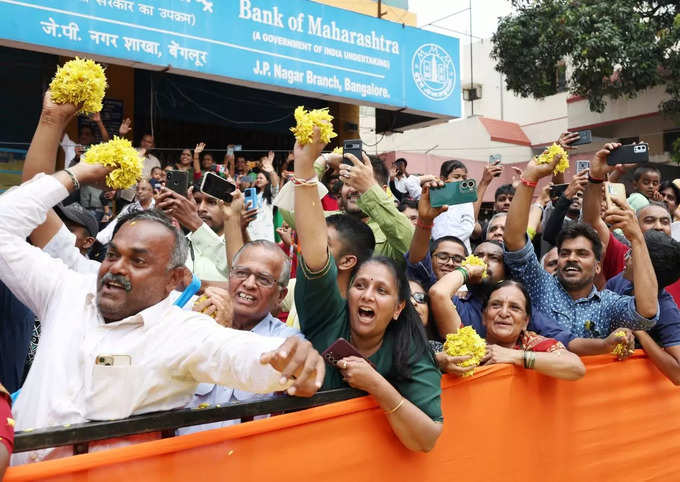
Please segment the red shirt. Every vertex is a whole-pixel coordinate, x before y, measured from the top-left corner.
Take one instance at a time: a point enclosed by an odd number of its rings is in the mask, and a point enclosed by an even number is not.
[[[679,307],[680,305],[680,280],[679,280],[674,283],[670,285],[668,285],[665,289],[673,298],[675,302]]]
[[[329,195],[330,194],[326,194],[321,200],[322,206],[325,211],[338,211],[340,208],[337,200]]]
[[[610,232],[609,240],[606,252],[602,264],[602,271],[607,281],[608,280],[624,270],[625,266],[625,262],[624,257],[629,248],[625,244],[620,241]]]

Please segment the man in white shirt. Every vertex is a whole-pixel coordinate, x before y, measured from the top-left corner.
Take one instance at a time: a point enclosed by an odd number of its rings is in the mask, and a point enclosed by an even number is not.
[[[234,255],[233,266],[229,278],[229,290],[232,299],[234,312],[232,324],[233,329],[248,331],[270,337],[283,337],[296,336],[304,338],[298,329],[287,326],[270,313],[277,308],[287,293],[287,288],[290,275],[290,260],[277,244],[264,240],[256,240],[245,245]],[[200,383],[189,406],[195,408],[207,404],[212,405],[274,397],[273,393],[261,395],[233,387],[206,383]],[[180,429],[178,434],[185,434],[239,423],[239,419]]]
[[[189,244],[189,255],[186,266],[203,281],[227,281],[229,268],[228,264],[225,237],[225,219],[222,209],[218,200],[197,190],[195,186],[186,197],[164,187],[158,197],[158,208],[168,215],[177,219],[181,226],[190,231],[187,237]]]
[[[109,171],[106,167],[81,163],[71,169],[49,176],[42,174],[0,196],[0,278],[16,296],[42,320],[42,336],[33,365],[14,407],[17,430],[127,417],[131,415],[183,407],[188,403],[199,382],[210,382],[259,393],[287,390],[290,395],[310,396],[320,387],[325,371],[323,360],[310,344],[298,338],[265,338],[252,333],[224,328],[205,315],[173,306],[168,295],[184,276],[185,239],[166,217],[156,211],[136,212],[120,223],[97,275],[76,273],[38,248],[26,243],[26,237],[45,220],[47,213],[81,183],[101,183]],[[39,129],[61,131],[75,112],[75,106],[54,106],[42,114]],[[14,464],[58,456],[59,448],[15,455]]]
[[[393,166],[395,173],[392,178],[392,182],[389,188],[393,188],[398,192],[392,192],[400,201],[404,198],[410,198],[416,200],[420,199],[422,191],[419,177],[414,175],[409,175],[406,170],[407,166],[407,161],[403,158],[399,158],[394,162]]]

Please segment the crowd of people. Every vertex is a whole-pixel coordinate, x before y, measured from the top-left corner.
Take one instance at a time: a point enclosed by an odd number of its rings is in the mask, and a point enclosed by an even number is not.
[[[388,166],[379,157],[328,153],[316,127],[313,140],[279,158],[272,152],[249,160],[231,146],[220,163],[201,142],[165,167],[154,154],[154,136],[141,135],[142,179],[131,189],[112,191],[104,182],[111,168],[79,161],[83,149],[65,149],[65,169],[55,172],[56,150],[72,142],[63,134],[78,108],[52,102],[49,91],[26,159],[22,184],[0,196],[0,272],[2,313],[13,324],[11,349],[3,352],[3,381],[9,392],[19,392],[13,407],[17,430],[121,418],[155,411],[220,404],[279,396],[311,396],[319,390],[350,386],[372,394],[402,445],[414,451],[431,451],[442,431],[441,373],[465,376],[477,366],[466,362],[472,355],[450,356],[444,348],[446,336],[470,325],[488,344],[480,365],[504,363],[569,381],[586,375],[581,356],[614,353],[623,360],[638,346],[674,384],[680,384],[680,241],[673,239],[672,224],[680,222],[680,180],[663,180],[654,165],[634,166],[632,190],[627,202],[604,196],[604,181],[617,181],[629,166],[609,166],[606,158],[620,144],[608,143],[593,156],[589,167],[567,181],[553,171],[560,156],[545,164],[531,159],[524,169],[489,163],[478,183],[478,201],[433,208],[430,197],[433,190],[469,177],[465,164],[454,159],[442,163],[439,176],[409,174],[405,158]],[[200,190],[205,173],[215,173],[236,186],[229,200],[217,199]],[[517,170],[515,183],[496,186],[492,215],[481,220],[482,198],[505,168]],[[13,455],[14,464],[66,456],[73,452],[63,447]],[[342,338],[353,347],[353,354],[329,362],[320,355]],[[90,451],[155,438],[147,434],[92,444]],[[186,172],[191,186],[184,192],[168,188],[168,176],[177,171]],[[195,277],[201,280],[201,290],[183,307],[177,301]],[[552,183],[569,185],[551,198],[549,187],[535,193],[539,180],[552,176]],[[181,434],[242,422],[241,419],[177,430]],[[94,143],[92,128],[79,132],[79,146]],[[576,136],[565,132],[557,142],[567,151]],[[133,136],[131,121],[124,120],[119,135]],[[11,440],[0,432],[1,449],[11,452]],[[464,262],[471,253],[484,261],[485,266]],[[254,187],[255,199],[243,194]]]

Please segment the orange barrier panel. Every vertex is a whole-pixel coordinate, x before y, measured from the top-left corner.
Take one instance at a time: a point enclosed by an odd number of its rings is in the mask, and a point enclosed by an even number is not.
[[[459,379],[448,376],[443,379],[445,428],[436,448],[427,454],[409,452],[397,441],[380,409],[370,396],[221,429],[9,469],[5,481],[96,482],[130,480],[171,482],[232,480],[240,482],[273,480],[280,481],[431,481],[452,480],[475,481],[601,481],[678,480],[680,469],[680,393],[639,351],[626,362],[615,362],[611,356],[586,357],[587,376],[578,382],[560,381],[504,364],[478,370],[473,378]]]

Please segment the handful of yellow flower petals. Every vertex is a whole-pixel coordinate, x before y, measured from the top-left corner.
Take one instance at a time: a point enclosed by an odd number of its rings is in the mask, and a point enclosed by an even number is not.
[[[460,356],[471,355],[471,358],[460,363],[459,366],[466,367],[478,365],[486,353],[486,343],[484,339],[479,336],[471,326],[466,326],[459,329],[457,333],[446,335],[446,340],[444,344],[444,351],[451,356]],[[473,374],[474,370],[471,370],[463,376],[469,376]]]
[[[334,148],[332,152],[332,154],[337,154],[342,155],[344,151],[343,152],[343,147],[339,146],[335,148]]]
[[[297,141],[301,146],[312,142],[313,129],[316,125],[320,130],[320,139],[325,145],[333,138],[337,136],[333,129],[331,122],[334,118],[329,113],[327,108],[319,109],[308,111],[302,106],[298,106],[294,113],[296,123],[295,127],[289,128],[294,135]]]
[[[106,185],[113,189],[125,189],[135,185],[142,175],[142,162],[139,153],[134,149],[129,140],[114,136],[113,140],[95,145],[88,149],[82,157],[82,161],[91,164],[97,164],[116,168],[106,176]]]
[[[627,354],[628,350],[628,346],[625,339],[626,335],[624,331],[620,330],[615,333],[616,337],[621,339],[617,344],[612,352],[612,354],[617,356],[617,358],[621,359]]]
[[[51,99],[58,104],[70,103],[76,105],[82,104],[79,113],[88,114],[102,111],[102,100],[105,94],[107,83],[103,67],[89,59],[82,59],[77,58],[68,62],[58,68],[56,73],[50,84]]]
[[[561,155],[561,158],[554,168],[553,173],[558,174],[564,172],[569,166],[568,154],[560,145],[553,143],[548,149],[536,158],[536,164],[547,164],[552,162],[557,155]]]
[[[461,265],[464,268],[471,266],[483,266],[484,270],[482,275],[482,279],[488,278],[487,269],[486,271],[487,265],[483,260],[477,256],[470,254],[463,261]]]

